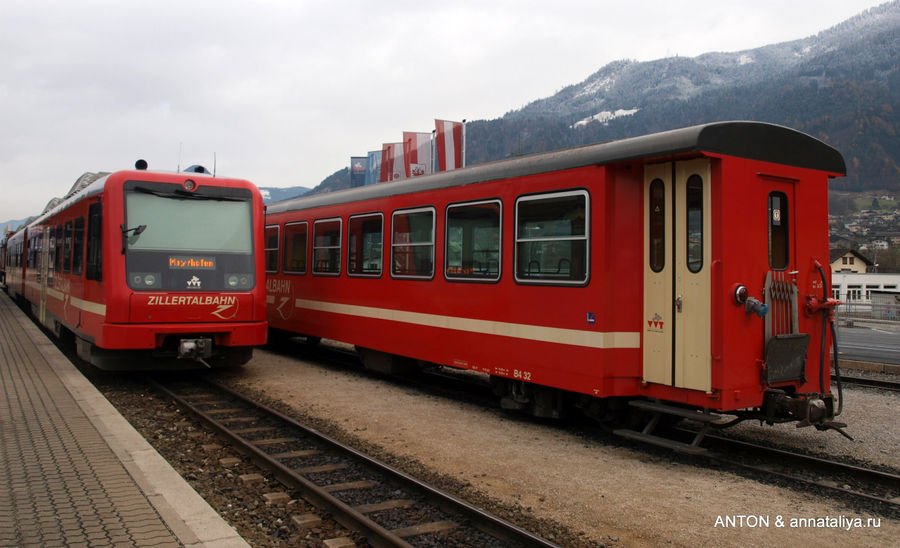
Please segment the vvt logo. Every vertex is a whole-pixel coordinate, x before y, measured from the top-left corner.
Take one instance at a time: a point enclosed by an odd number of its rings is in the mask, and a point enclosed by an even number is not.
[[[187,281],[187,286],[191,288],[200,288],[201,286],[201,281],[197,276],[193,276],[190,280]]]

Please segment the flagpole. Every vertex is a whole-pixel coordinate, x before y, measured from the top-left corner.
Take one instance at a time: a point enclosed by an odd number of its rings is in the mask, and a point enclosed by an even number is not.
[[[462,158],[461,167],[466,168],[466,121],[464,118],[462,121]]]
[[[436,129],[432,130],[431,147],[431,173],[437,173],[437,161],[436,138]]]

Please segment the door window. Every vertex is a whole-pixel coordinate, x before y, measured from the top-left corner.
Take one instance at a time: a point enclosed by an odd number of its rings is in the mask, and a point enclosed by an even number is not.
[[[689,272],[699,273],[703,266],[703,243],[704,238],[703,227],[703,180],[699,175],[695,174],[689,177],[686,184],[686,209],[687,265]]]
[[[788,199],[784,192],[771,192],[768,199],[769,258],[770,266],[773,270],[783,270],[787,268],[789,263]]]
[[[665,265],[665,185],[663,181],[657,178],[651,182],[649,192],[649,243],[649,265],[653,272],[658,273],[664,269]]]

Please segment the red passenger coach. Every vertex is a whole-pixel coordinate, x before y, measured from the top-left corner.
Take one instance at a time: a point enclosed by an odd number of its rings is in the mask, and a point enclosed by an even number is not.
[[[266,219],[267,312],[273,335],[286,332],[355,343],[366,367],[388,371],[423,362],[488,373],[504,406],[552,418],[573,405],[602,420],[619,417],[625,409],[640,408],[646,417],[661,414],[710,418],[713,411],[774,422],[792,421],[834,428],[835,407],[829,384],[830,315],[828,258],[827,187],[829,178],[846,173],[840,153],[810,136],[780,126],[750,122],[723,122],[499,162],[397,182],[296,199],[269,206]]]
[[[64,198],[52,201],[44,212],[8,238],[6,259],[7,291],[21,302],[27,303],[36,318],[62,338],[74,336],[79,356],[103,369],[164,369],[243,364],[252,357],[252,347],[266,342],[262,246],[264,210],[259,190],[249,181],[216,177],[200,172],[169,173],[140,170],[84,174]]]

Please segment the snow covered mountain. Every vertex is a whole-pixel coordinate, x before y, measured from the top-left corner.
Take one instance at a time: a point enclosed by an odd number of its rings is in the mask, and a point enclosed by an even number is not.
[[[567,87],[552,96],[535,101],[496,120],[470,122],[467,131],[467,156],[470,165],[507,157],[620,138],[719,120],[746,119],[784,124],[816,136],[839,149],[848,161],[848,177],[836,181],[836,188],[900,188],[900,1],[894,1],[871,9],[815,36],[738,52],[711,52],[693,58],[675,57],[646,62],[623,60],[609,63],[581,82]]]

